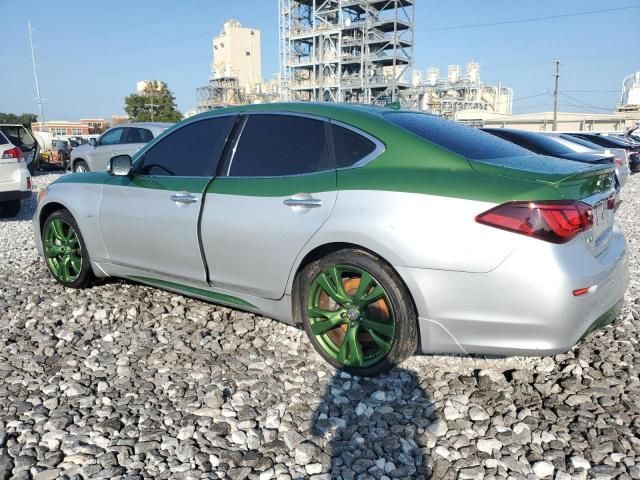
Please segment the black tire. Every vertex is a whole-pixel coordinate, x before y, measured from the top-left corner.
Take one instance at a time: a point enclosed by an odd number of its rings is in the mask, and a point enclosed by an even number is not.
[[[73,171],[78,173],[79,169],[85,169],[80,171],[89,172],[90,170],[86,162],[82,160],[79,160],[75,162],[73,166]]]
[[[296,315],[303,325],[308,337],[315,349],[328,363],[337,368],[359,376],[374,376],[392,368],[416,353],[418,342],[417,315],[410,294],[398,275],[389,265],[369,253],[355,249],[345,249],[330,254],[316,261],[309,263],[299,274],[296,287],[297,295]],[[312,282],[326,269],[338,265],[355,267],[368,273],[374,278],[378,285],[385,290],[392,310],[395,314],[395,331],[391,346],[385,356],[375,364],[364,366],[350,366],[342,364],[324,350],[317,338],[311,331],[311,324],[307,314],[307,305],[309,305],[309,293]]]
[[[7,201],[0,202],[0,218],[9,218],[17,216],[21,208],[21,199],[15,199]]]
[[[45,234],[50,223],[57,219],[61,219],[75,231],[79,242],[82,262],[79,275],[72,281],[66,281],[58,276],[52,268],[48,260],[45,257],[45,262],[50,272],[56,281],[66,287],[73,288],[84,288],[92,285],[95,281],[95,277],[92,270],[89,257],[83,237],[75,220],[68,210],[57,210],[50,214],[44,222],[41,234],[42,238],[43,246],[45,245]]]

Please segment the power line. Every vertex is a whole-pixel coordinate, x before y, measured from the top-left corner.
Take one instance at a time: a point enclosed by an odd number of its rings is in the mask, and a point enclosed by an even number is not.
[[[566,92],[561,92],[561,95],[570,99],[583,105],[587,108],[591,108],[601,110],[605,110],[610,111],[611,109],[609,108],[601,107],[590,104],[574,97],[565,93]]]
[[[525,97],[521,97],[511,100],[514,102],[526,100],[543,96],[550,96],[550,93],[547,91],[542,93]]]
[[[561,18],[571,17],[618,11],[622,11],[640,8],[640,5],[634,5],[632,6],[584,11],[563,14],[517,19],[486,23],[461,25],[454,26],[440,27],[425,29],[417,29],[414,31],[439,31],[463,29],[478,28],[511,24],[525,23],[543,21]]]

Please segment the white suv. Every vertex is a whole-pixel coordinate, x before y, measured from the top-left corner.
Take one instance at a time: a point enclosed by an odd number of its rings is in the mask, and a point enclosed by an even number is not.
[[[7,137],[0,130],[0,217],[12,217],[17,215],[21,207],[21,200],[31,197],[31,177],[25,162],[25,156],[20,147],[11,143]]]

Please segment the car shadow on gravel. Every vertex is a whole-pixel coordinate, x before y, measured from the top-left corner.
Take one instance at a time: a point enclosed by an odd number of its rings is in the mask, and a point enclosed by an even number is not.
[[[338,371],[329,382],[313,417],[313,431],[319,445],[324,446],[320,459],[324,471],[329,471],[330,478],[351,479],[408,478],[419,480],[429,478],[427,459],[420,445],[438,423],[430,420],[438,409],[420,386],[417,376],[411,371],[398,367],[386,374],[373,378],[356,377]],[[304,456],[304,449],[301,453],[298,447],[295,455]]]

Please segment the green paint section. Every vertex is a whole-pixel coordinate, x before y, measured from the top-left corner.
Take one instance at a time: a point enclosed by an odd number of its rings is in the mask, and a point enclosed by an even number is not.
[[[616,304],[610,309],[593,322],[593,323],[582,336],[579,341],[581,341],[586,338],[589,334],[598,329],[604,328],[606,326],[614,322],[614,321],[620,313],[623,305],[623,301],[621,301]]]
[[[113,177],[109,173],[105,172],[89,172],[85,173],[75,173],[64,175],[55,180],[52,184],[76,183],[93,184],[104,184],[108,179]]]
[[[171,191],[175,192],[184,191],[191,193],[203,193],[205,186],[210,182],[210,177],[183,177],[161,176],[137,176],[132,178],[124,176],[115,176],[105,172],[92,172],[88,173],[79,173],[62,176],[53,184],[73,183],[82,184],[101,184],[106,185]]]
[[[613,167],[596,166],[536,155],[486,161],[470,161],[441,147],[426,141],[384,119],[384,114],[390,110],[373,106],[303,103],[280,103],[230,107],[196,115],[169,129],[136,154],[136,158],[167,134],[188,123],[221,115],[255,112],[287,112],[312,115],[352,125],[379,139],[386,147],[386,151],[364,167],[315,174],[286,177],[260,178],[216,178],[207,189],[207,193],[234,195],[275,197],[304,192],[312,193],[331,190],[337,185],[338,190],[371,190],[416,193],[498,203],[516,200],[542,200],[581,199],[611,188]],[[202,192],[209,178],[188,179],[175,177],[113,177],[106,173],[90,173],[64,176],[55,183],[95,183],[198,193]]]
[[[281,197],[303,192],[310,193],[329,191],[336,189],[336,171],[328,171],[312,174],[281,177],[249,178],[235,177],[220,177],[215,179],[207,189],[207,193],[216,194],[267,197]]]
[[[132,178],[121,176],[110,176],[105,185],[152,189],[157,190],[163,190],[175,192],[182,191],[193,193],[202,193],[210,179],[209,177],[184,177],[162,176],[137,176]]]
[[[146,277],[136,276],[130,276],[129,278],[136,281],[158,287],[181,292],[189,295],[193,295],[207,298],[213,301],[236,306],[254,309],[258,308],[252,304],[234,296],[218,293],[203,289],[184,285],[163,280]]]

